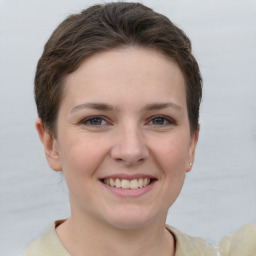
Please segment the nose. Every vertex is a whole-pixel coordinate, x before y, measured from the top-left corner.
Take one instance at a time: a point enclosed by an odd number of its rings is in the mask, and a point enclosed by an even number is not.
[[[146,145],[146,141],[141,130],[138,127],[134,126],[129,126],[131,127],[126,127],[117,131],[116,138],[112,141],[114,141],[114,144],[111,150],[111,157],[116,161],[122,162],[124,164],[128,166],[132,166],[137,165],[141,163],[148,157],[149,153],[148,149]]]

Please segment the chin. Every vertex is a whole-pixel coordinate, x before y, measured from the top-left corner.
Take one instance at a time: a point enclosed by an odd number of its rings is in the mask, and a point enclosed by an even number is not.
[[[112,226],[119,229],[136,229],[144,227],[160,219],[160,217],[152,212],[144,212],[140,209],[133,209],[131,212],[131,209],[124,209],[121,211],[116,211],[113,215],[108,218],[107,222]],[[107,218],[106,214],[104,217]]]
[[[129,220],[124,220],[114,221],[110,223],[112,227],[117,228],[115,229],[120,229],[127,230],[138,229],[146,226],[151,222],[149,221],[141,220],[127,219]]]

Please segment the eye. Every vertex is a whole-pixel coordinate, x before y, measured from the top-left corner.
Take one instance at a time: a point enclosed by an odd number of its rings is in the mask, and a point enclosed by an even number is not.
[[[97,127],[98,126],[104,126],[108,124],[109,123],[105,120],[106,119],[100,116],[93,116],[82,120],[81,123],[84,125]]]
[[[156,116],[152,118],[149,121],[149,125],[160,126],[164,126],[173,125],[177,123],[172,119],[168,117],[164,116]]]

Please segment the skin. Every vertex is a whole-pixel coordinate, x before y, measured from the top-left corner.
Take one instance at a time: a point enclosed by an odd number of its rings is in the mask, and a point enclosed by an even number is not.
[[[40,138],[44,146],[46,157],[51,168],[57,171],[63,170],[70,194],[71,217],[57,228],[57,233],[65,248],[73,255],[116,255],[174,255],[175,247],[173,237],[165,228],[165,223],[168,210],[178,196],[182,188],[186,172],[192,170],[190,165],[194,160],[194,155],[198,137],[198,130],[191,135],[186,104],[185,83],[182,73],[178,65],[171,59],[152,49],[133,47],[129,47],[97,53],[86,59],[76,71],[67,76],[64,85],[64,96],[59,109],[55,138],[44,129],[40,119],[37,120],[36,125]],[[117,194],[100,181],[107,177],[124,177],[130,178],[145,176],[150,176],[154,181],[146,192],[124,195]]]

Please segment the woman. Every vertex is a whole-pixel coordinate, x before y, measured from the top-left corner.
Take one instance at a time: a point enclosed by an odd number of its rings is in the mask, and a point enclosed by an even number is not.
[[[192,169],[199,130],[198,120],[201,97],[201,78],[198,65],[191,53],[191,44],[185,34],[165,17],[140,4],[134,3],[111,3],[94,6],[64,20],[51,36],[38,63],[35,80],[35,95],[39,118],[36,122],[36,127],[44,147],[46,157],[51,168],[56,171],[63,171],[70,192],[71,215],[67,220],[56,221],[44,236],[27,247],[24,256],[37,255],[169,255],[216,255],[216,251],[205,243],[202,239],[189,237],[170,227],[165,225],[168,210],[180,193],[186,173]]]

